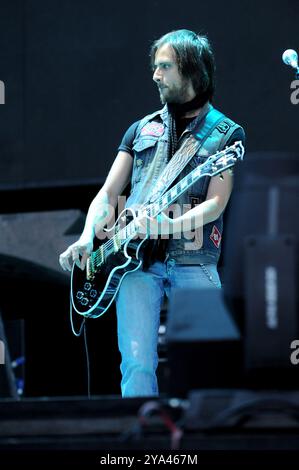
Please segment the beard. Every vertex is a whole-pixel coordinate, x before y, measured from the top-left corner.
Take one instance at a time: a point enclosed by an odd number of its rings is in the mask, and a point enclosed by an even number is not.
[[[181,104],[187,101],[187,96],[188,82],[184,80],[180,86],[176,85],[172,85],[172,87],[164,86],[158,87],[159,89],[160,100],[163,105],[167,103],[172,104]]]

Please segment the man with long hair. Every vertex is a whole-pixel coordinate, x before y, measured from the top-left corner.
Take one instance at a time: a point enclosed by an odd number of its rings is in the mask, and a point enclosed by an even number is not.
[[[119,147],[119,151],[103,186],[91,204],[87,216],[85,226],[80,239],[59,256],[62,269],[71,269],[72,261],[83,269],[92,250],[95,230],[104,229],[111,206],[115,208],[119,197],[130,181],[131,191],[125,207],[139,207],[147,201],[161,173],[191,135],[201,136],[201,145],[182,170],[176,181],[180,180],[210,156],[239,140],[244,141],[244,132],[242,128],[223,114],[213,125],[207,126],[207,120],[213,111],[212,101],[215,88],[215,71],[214,56],[207,37],[184,29],[168,33],[153,43],[150,53],[154,81],[158,88],[163,108],[132,124],[125,134]],[[154,239],[150,240],[144,251],[143,267],[125,276],[122,282],[116,298],[118,330],[118,343],[122,358],[121,365],[122,379],[121,388],[123,397],[159,395],[156,373],[158,362],[157,346],[160,311],[164,293],[168,295],[172,288],[193,288],[222,287],[216,266],[220,255],[223,224],[223,214],[232,190],[232,176],[229,171],[224,171],[221,177],[202,177],[178,198],[172,214],[140,218],[136,221],[140,235],[153,234]]]

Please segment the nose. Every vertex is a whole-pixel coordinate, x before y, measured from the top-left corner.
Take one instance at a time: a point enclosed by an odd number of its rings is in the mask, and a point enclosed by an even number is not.
[[[153,81],[155,81],[157,83],[161,81],[161,71],[159,67],[156,67],[153,74]]]

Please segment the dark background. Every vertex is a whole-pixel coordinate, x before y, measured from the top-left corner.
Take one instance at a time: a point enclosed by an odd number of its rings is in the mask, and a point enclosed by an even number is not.
[[[0,79],[5,83],[6,101],[0,108],[0,213],[17,213],[32,211],[80,209],[85,213],[92,198],[103,182],[113,160],[123,134],[132,122],[160,107],[158,94],[152,81],[148,55],[151,42],[172,29],[186,28],[208,35],[214,49],[217,66],[217,88],[214,105],[244,127],[247,137],[247,151],[297,151],[299,106],[290,103],[290,82],[295,79],[293,71],[282,63],[281,57],[285,48],[299,49],[298,21],[299,15],[299,0],[276,1],[260,0],[169,1],[140,2],[136,0],[118,3],[91,0],[0,0]],[[12,287],[15,300],[4,312],[5,317],[26,316],[27,370],[27,394],[32,395],[85,393],[86,381],[83,342],[72,337],[68,322],[68,288],[46,280],[36,296],[35,279],[40,273],[32,268],[28,286],[24,289],[23,275],[16,274],[1,292],[3,298]],[[92,393],[119,393],[118,353],[116,346],[115,319],[113,309],[110,314],[92,323],[89,336],[92,371]],[[24,246],[24,250],[35,250],[35,246]]]
[[[51,184],[90,181],[102,182],[113,160],[123,133],[133,121],[160,107],[158,94],[152,81],[148,57],[149,46],[154,39],[173,29],[186,28],[207,34],[214,48],[217,64],[217,92],[214,105],[244,126],[247,133],[247,150],[297,150],[297,107],[290,102],[290,84],[294,77],[293,70],[282,63],[281,56],[286,48],[298,48],[299,1],[295,0],[280,1],[260,0],[199,1],[105,2],[94,0],[0,0],[0,79],[6,84],[6,105],[0,107],[0,145],[1,157],[0,186],[22,186],[36,183]]]

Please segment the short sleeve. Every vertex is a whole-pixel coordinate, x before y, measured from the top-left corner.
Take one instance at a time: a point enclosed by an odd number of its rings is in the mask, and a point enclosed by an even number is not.
[[[134,122],[127,130],[124,135],[120,145],[118,148],[118,151],[124,151],[132,155],[133,157],[133,153],[132,149],[133,145],[133,141],[134,141],[137,128],[141,120],[137,120],[139,121]]]
[[[229,139],[226,143],[226,146],[230,146],[234,144],[236,142],[240,140],[245,148],[245,133],[242,127],[238,127],[232,134]]]

